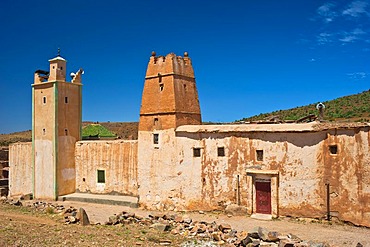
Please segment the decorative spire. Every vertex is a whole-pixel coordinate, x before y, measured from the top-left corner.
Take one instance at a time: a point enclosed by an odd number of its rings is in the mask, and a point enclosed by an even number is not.
[[[58,48],[58,52],[57,56],[60,56],[60,48]]]

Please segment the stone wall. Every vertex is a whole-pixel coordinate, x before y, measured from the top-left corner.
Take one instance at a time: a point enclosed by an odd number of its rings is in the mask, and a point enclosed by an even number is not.
[[[20,195],[24,195],[28,194],[33,193],[33,181],[32,158],[32,142],[27,142],[25,143],[14,143],[9,146],[9,192],[10,196]]]
[[[76,191],[81,192],[103,194],[114,194],[131,195],[136,196],[138,187],[137,182],[137,141],[116,140],[114,141],[81,141],[76,143],[76,148],[75,152],[76,160]],[[104,176],[104,183],[103,180],[98,181],[98,172],[100,176]]]

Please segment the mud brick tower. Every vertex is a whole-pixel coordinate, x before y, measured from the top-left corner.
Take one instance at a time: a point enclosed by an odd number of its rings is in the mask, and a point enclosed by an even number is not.
[[[50,64],[50,71],[36,70],[34,78],[34,83],[32,86],[32,142],[33,184],[33,194],[35,198],[56,200],[58,196],[75,192],[75,143],[81,139],[81,95],[82,91],[81,76],[83,72],[81,69],[75,74],[71,73],[72,79],[71,83],[66,81],[66,60],[60,56],[58,51],[58,56],[49,60]]]
[[[172,53],[165,56],[157,56],[153,51],[147,69],[142,97],[142,101],[140,113],[139,131],[138,138],[139,142],[138,153],[139,160],[138,164],[139,192],[140,199],[143,204],[152,204],[163,200],[157,192],[156,196],[149,191],[161,191],[162,186],[166,187],[165,183],[176,183],[175,180],[166,178],[174,176],[175,168],[177,162],[176,143],[176,128],[183,125],[197,125],[201,124],[201,115],[193,68],[187,52],[184,53],[184,57],[177,56]]]

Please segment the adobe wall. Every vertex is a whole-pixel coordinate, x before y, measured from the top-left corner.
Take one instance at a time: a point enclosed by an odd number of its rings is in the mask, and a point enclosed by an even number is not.
[[[350,221],[357,224],[370,226],[370,197],[369,138],[368,128],[357,129],[299,132],[248,132],[204,133],[176,132],[176,139],[171,139],[171,133],[159,132],[162,140],[157,150],[153,145],[150,132],[141,131],[139,134],[143,142],[139,144],[139,151],[146,152],[147,156],[140,156],[139,164],[140,194],[140,200],[147,208],[166,209],[202,209],[206,208],[211,209],[237,202],[239,196],[241,205],[247,206],[250,213],[254,213],[256,208],[254,183],[256,178],[271,178],[272,212],[274,216],[285,215],[311,217],[325,217],[326,211],[326,190],[325,183],[330,183],[331,193],[331,213],[342,220]],[[338,147],[338,154],[334,155],[329,153],[329,146],[335,143]],[[225,147],[225,157],[217,157],[217,147]],[[193,147],[201,148],[201,157],[193,157]],[[258,161],[256,155],[256,150],[263,150],[263,161]],[[269,175],[269,171],[276,172],[277,175]],[[258,175],[262,171],[266,171],[265,175]],[[239,195],[237,186],[239,174]]]
[[[33,180],[32,159],[32,142],[28,142],[24,143],[15,143],[10,145],[9,148],[9,196],[23,195],[33,193],[33,183],[32,178]]]
[[[114,194],[131,195],[135,196],[138,194],[137,189],[137,149],[138,141],[116,140],[114,141],[80,141],[76,143],[75,157],[76,165],[76,191],[81,192],[101,194]],[[98,183],[97,174],[97,170],[105,170],[105,183]]]

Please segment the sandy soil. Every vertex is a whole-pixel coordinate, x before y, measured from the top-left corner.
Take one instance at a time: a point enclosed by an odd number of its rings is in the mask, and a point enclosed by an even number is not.
[[[370,247],[370,229],[368,228],[345,225],[337,223],[327,224],[329,223],[314,223],[287,218],[276,220],[258,220],[243,216],[236,216],[228,217],[227,215],[212,213],[193,213],[187,213],[193,220],[211,222],[215,221],[218,223],[228,223],[235,229],[239,231],[243,230],[247,231],[259,226],[264,227],[272,231],[277,231],[283,234],[287,234],[290,233],[296,235],[304,240],[311,240],[329,243],[332,246],[355,246],[359,241],[363,246]],[[115,214],[123,211],[134,212],[139,215],[146,216],[153,211],[148,211],[120,206],[84,203],[80,202],[57,202],[66,206],[70,205],[77,208],[81,207],[85,209],[90,219],[90,221],[103,223],[108,220],[108,217]],[[173,214],[175,212],[168,212],[169,214]]]

